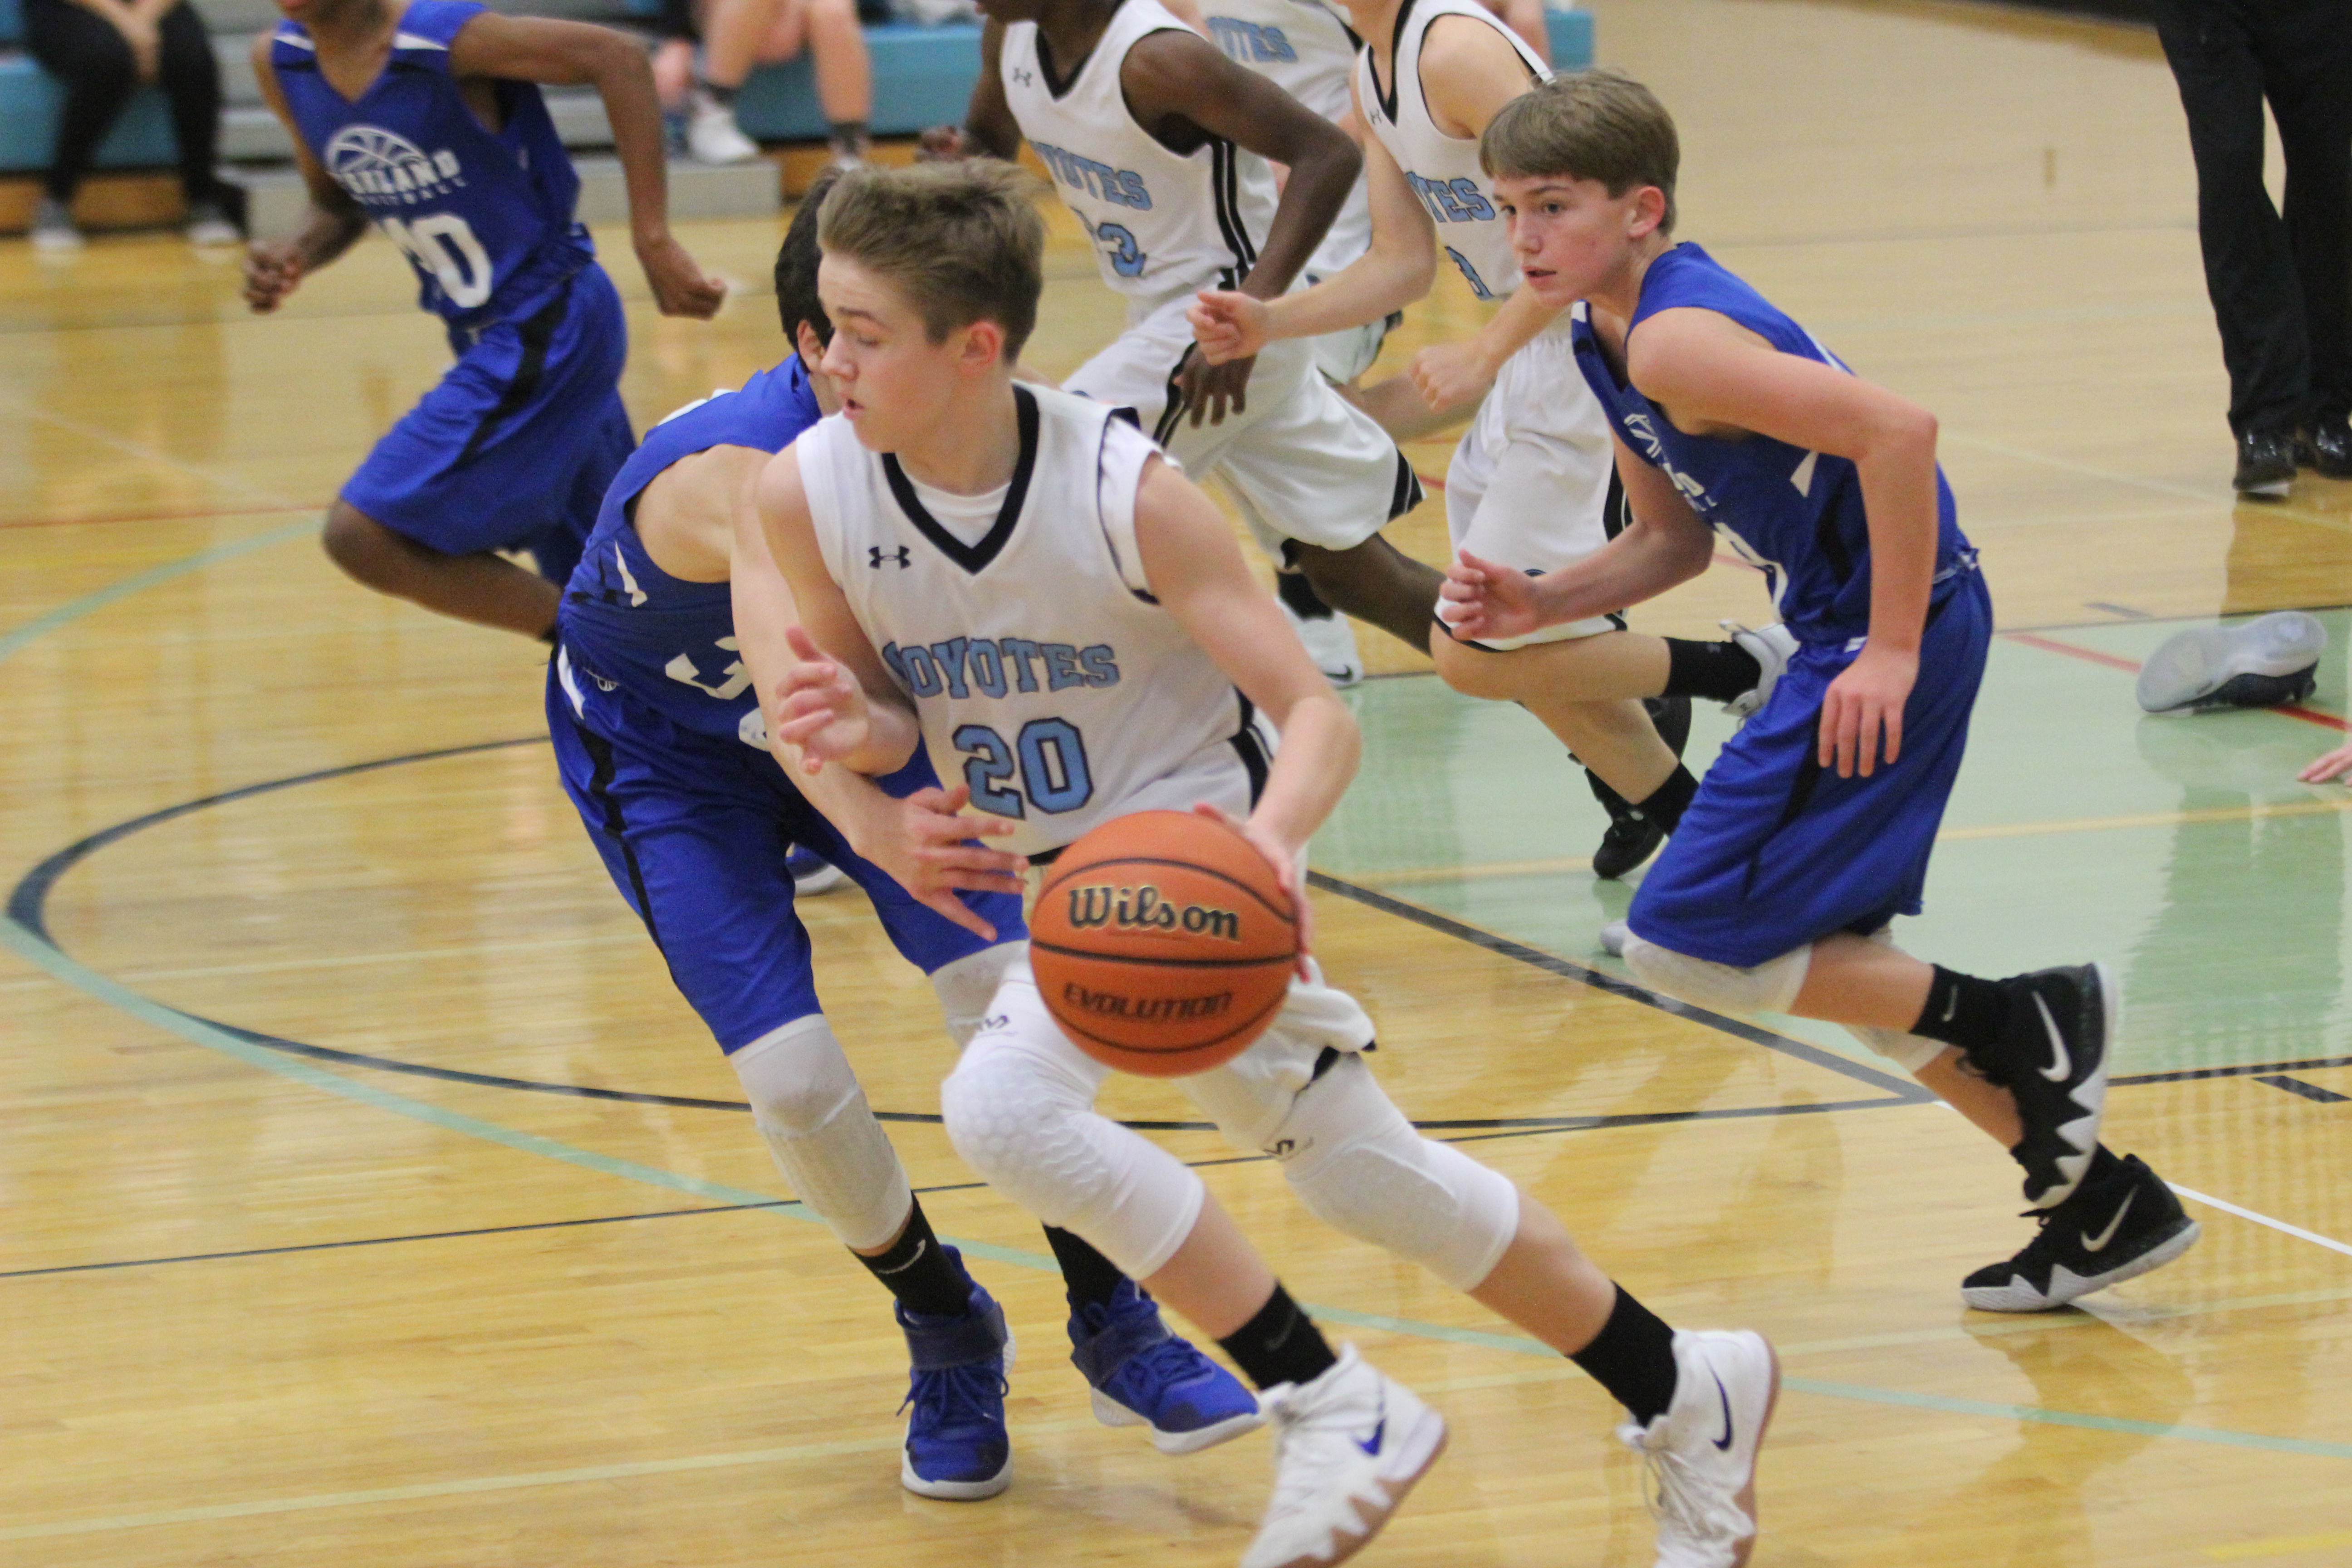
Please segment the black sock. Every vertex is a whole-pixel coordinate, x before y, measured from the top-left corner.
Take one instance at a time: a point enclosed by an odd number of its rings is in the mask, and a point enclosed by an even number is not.
[[[705,94],[714,102],[731,110],[736,101],[740,89],[740,85],[732,87],[722,86],[705,79],[698,79],[698,84]]]
[[[1989,1058],[1998,1057],[2008,1021],[2011,999],[1999,983],[1958,973],[1936,965],[1925,1007],[1909,1033],[1958,1047],[1969,1054],[1980,1069],[1987,1068]]]
[[[917,1199],[901,1235],[889,1249],[878,1255],[856,1254],[861,1263],[888,1289],[908,1313],[958,1318],[969,1312],[971,1282],[959,1263],[940,1245]]]
[[[1582,1349],[1568,1358],[1601,1384],[1643,1427],[1669,1408],[1678,1379],[1672,1347],[1673,1330],[1619,1285],[1611,1314],[1598,1334]]]
[[[1695,795],[1698,782],[1687,768],[1678,763],[1672,774],[1647,797],[1633,805],[1644,818],[1656,824],[1671,835],[1675,831]]]
[[[1304,1314],[1277,1282],[1267,1302],[1240,1329],[1217,1342],[1260,1391],[1282,1384],[1306,1384],[1336,1364],[1337,1359],[1314,1321]]]
[[[1332,607],[1320,597],[1305,574],[1297,571],[1282,571],[1276,574],[1276,594],[1281,602],[1301,619],[1330,618],[1335,613]]]
[[[1049,1226],[1043,1228],[1065,1280],[1066,1296],[1073,1310],[1090,1304],[1108,1305],[1118,1287],[1126,1282],[1125,1277],[1113,1264],[1082,1238],[1071,1232]]]
[[[1722,702],[1730,701],[1759,687],[1762,678],[1761,667],[1754,656],[1732,641],[1700,641],[1665,637],[1670,661],[1666,685],[1662,695],[1696,697]]]
[[[552,624],[541,633],[538,635],[539,640],[551,647],[557,643],[559,634],[557,626]]]
[[[834,151],[862,154],[870,143],[866,121],[849,121],[831,123],[829,133],[829,144]]]

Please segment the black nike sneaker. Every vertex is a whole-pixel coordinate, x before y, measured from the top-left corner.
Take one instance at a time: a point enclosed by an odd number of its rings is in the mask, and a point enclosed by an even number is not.
[[[2088,1294],[2151,1271],[2183,1255],[2199,1238],[2202,1227],[2186,1214],[2170,1188],[2136,1156],[2126,1156],[2102,1176],[2087,1181],[2061,1205],[2032,1214],[2041,1226],[2035,1238],[2011,1259],[1977,1270],[1964,1279],[1960,1292],[1967,1306],[1987,1311],[2035,1312],[2053,1310]]]
[[[2053,1209],[2076,1192],[2098,1144],[2107,1077],[2109,1046],[2119,1022],[2120,1005],[2113,972],[2096,963],[2021,974],[2000,983],[2010,1000],[2010,1017],[1997,1062],[1971,1057],[1989,1079],[2012,1090],[2024,1133],[2011,1152],[2025,1169],[2024,1198],[2031,1210]]]
[[[1591,859],[1595,877],[1614,881],[1643,864],[1660,848],[1668,834],[1664,826],[1649,819],[1616,791],[1587,769],[1587,778],[1593,794],[1608,812],[1612,822]],[[1643,702],[1659,733],[1679,761],[1685,751],[1691,724],[1691,706],[1688,697],[1646,698]]]

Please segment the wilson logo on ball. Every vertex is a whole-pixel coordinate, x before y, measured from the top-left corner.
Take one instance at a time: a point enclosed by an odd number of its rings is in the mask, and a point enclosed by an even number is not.
[[[1102,928],[1184,933],[1238,942],[1241,935],[1241,915],[1234,909],[1198,904],[1180,904],[1164,898],[1156,886],[1116,887],[1097,884],[1068,889],[1068,924],[1075,930]]]

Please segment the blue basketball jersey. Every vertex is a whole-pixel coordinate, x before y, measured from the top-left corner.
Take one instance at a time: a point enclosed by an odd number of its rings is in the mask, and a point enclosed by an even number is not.
[[[559,635],[583,676],[614,689],[693,732],[765,744],[750,673],[737,655],[730,584],[688,583],[672,577],[654,563],[633,526],[636,498],[662,471],[686,458],[720,445],[778,452],[822,416],[806,374],[796,355],[752,377],[740,392],[720,392],[656,426],[613,480],[559,612]]]
[[[319,70],[313,40],[300,23],[283,21],[273,35],[271,63],[300,135],[319,162],[409,258],[420,282],[419,305],[460,326],[504,315],[579,271],[594,255],[587,231],[572,218],[580,184],[535,84],[505,79],[494,81],[502,129],[487,131],[466,102],[449,66],[449,45],[465,24],[486,8],[471,0],[414,0],[402,15],[383,71],[355,102],[343,99]]]
[[[1775,603],[1791,634],[1807,643],[1843,643],[1867,634],[1871,587],[1867,527],[1857,470],[1850,458],[1801,449],[1759,434],[1728,440],[1681,432],[1636,389],[1617,380],[1580,310],[1572,327],[1579,366],[1619,436],[1638,457],[1668,475],[1694,510],[1748,561],[1767,572]],[[1795,322],[1696,245],[1685,241],[1651,263],[1628,333],[1660,310],[1685,307],[1713,310],[1763,337],[1780,352],[1847,371],[1847,367]],[[1974,552],[1957,527],[1955,498],[1937,467],[1938,538],[1935,566],[1937,598],[1974,564]]]

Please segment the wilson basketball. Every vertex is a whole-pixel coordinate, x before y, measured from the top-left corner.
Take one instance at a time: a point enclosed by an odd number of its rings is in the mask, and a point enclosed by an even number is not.
[[[1068,847],[1048,870],[1031,918],[1031,962],[1041,993],[1057,1022],[1083,1051],[1114,1068],[1144,1076],[1174,1078],[1210,1070],[1239,1054],[1268,1026],[1284,1002],[1298,942],[1292,903],[1266,861],[1244,837],[1207,817],[1165,810],[1136,813],[1102,824]]]

